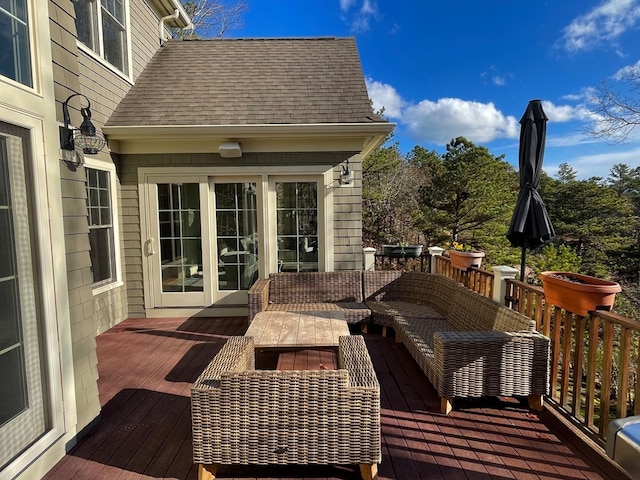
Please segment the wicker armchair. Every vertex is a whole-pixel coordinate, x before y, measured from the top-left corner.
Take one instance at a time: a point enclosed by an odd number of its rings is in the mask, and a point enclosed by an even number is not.
[[[338,370],[296,371],[254,370],[255,357],[252,337],[231,337],[194,384],[191,393],[194,463],[198,464],[199,478],[214,475],[218,464],[358,464],[364,479],[375,478],[378,464],[381,460],[380,415],[380,388],[362,336],[344,336],[339,338]]]

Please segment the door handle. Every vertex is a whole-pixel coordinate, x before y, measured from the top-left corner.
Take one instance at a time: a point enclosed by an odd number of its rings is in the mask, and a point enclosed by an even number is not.
[[[153,238],[149,238],[145,243],[145,247],[147,256],[151,256],[156,254],[155,247],[155,243]]]

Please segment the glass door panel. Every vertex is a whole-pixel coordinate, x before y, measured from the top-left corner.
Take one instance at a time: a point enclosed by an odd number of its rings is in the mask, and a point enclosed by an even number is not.
[[[202,240],[199,183],[186,183],[184,184],[157,184],[158,204],[160,257],[162,284],[162,292],[204,292],[203,273]]]
[[[149,187],[147,196],[150,209],[146,254],[149,258],[150,266],[148,281],[152,291],[152,301],[146,305],[150,308],[176,306],[193,307],[208,306],[211,302],[211,256],[206,247],[209,241],[208,228],[208,208],[202,208],[206,206],[207,190],[207,177],[188,177],[181,181],[171,181],[164,177],[148,177]]]
[[[276,189],[277,252],[278,271],[287,272],[318,271],[318,223],[317,182],[276,182]]]
[[[214,187],[216,230],[217,239],[216,256],[218,260],[217,291],[217,298],[229,297],[229,293],[248,290],[258,278],[259,266],[257,192],[256,183],[246,182],[235,182],[233,183],[215,183]],[[240,302],[247,295],[235,297]],[[234,297],[226,299],[231,301]]]

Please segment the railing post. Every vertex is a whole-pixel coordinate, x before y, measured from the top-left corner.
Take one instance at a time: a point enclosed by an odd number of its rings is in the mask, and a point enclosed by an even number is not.
[[[440,247],[434,246],[432,247],[428,247],[428,250],[431,257],[430,269],[430,273],[436,273],[436,263],[437,257],[442,256],[442,255],[445,250]]]
[[[364,247],[363,250],[363,266],[365,271],[371,271],[375,270],[375,257],[376,249],[372,247]]]
[[[493,300],[496,302],[504,305],[507,291],[506,280],[511,280],[515,279],[520,270],[507,266],[493,266],[494,278]]]

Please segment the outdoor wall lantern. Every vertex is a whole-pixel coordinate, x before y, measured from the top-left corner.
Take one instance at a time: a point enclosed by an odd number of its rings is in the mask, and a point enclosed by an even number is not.
[[[62,104],[64,124],[64,126],[59,127],[60,135],[60,142],[63,155],[63,160],[72,171],[78,167],[82,166],[84,162],[82,155],[77,154],[76,149],[81,149],[84,154],[91,155],[95,155],[106,146],[106,140],[102,132],[98,131],[91,121],[90,101],[86,96],[76,93],[68,97]],[[77,96],[81,96],[86,100],[87,106],[80,109],[83,120],[79,128],[74,128],[71,124],[68,103],[72,98]],[[64,152],[73,152],[67,154]]]
[[[353,186],[354,178],[354,172],[350,168],[349,161],[347,158],[346,163],[347,164],[342,166],[342,171],[340,175],[339,182],[340,186]]]

